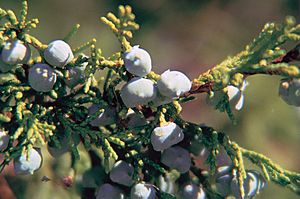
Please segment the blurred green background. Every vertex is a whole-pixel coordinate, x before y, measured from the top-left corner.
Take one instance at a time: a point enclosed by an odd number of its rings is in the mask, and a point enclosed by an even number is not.
[[[300,9],[298,0],[176,0],[126,1],[114,0],[29,0],[30,11],[29,16],[40,18],[40,26],[31,32],[44,43],[64,37],[76,22],[81,24],[81,29],[71,42],[72,47],[76,47],[94,37],[97,38],[97,47],[100,47],[107,56],[114,52],[119,50],[119,46],[113,34],[98,19],[109,11],[116,12],[119,4],[128,4],[132,6],[136,15],[141,28],[135,35],[132,44],[138,44],[151,54],[154,66],[154,71],[160,73],[169,68],[184,71],[191,79],[218,63],[229,55],[233,55],[238,52],[257,35],[264,24],[269,21],[283,21],[286,15],[293,15],[300,21]],[[248,79],[250,84],[245,93],[245,105],[241,112],[237,113],[238,125],[233,126],[225,115],[216,111],[205,103],[205,95],[199,95],[197,101],[184,105],[183,117],[187,120],[198,123],[204,123],[227,133],[242,146],[265,154],[284,167],[291,170],[300,171],[300,110],[285,104],[278,96],[277,90],[279,82],[279,77],[256,76]],[[62,198],[79,198],[78,190],[75,186],[68,188],[62,185],[61,178],[69,173],[68,168],[70,164],[70,157],[66,155],[57,160],[45,155],[43,168],[36,175],[19,178],[11,176],[11,168],[6,169],[0,180],[0,199],[19,198],[33,199]],[[291,199],[300,198],[289,191],[271,183],[269,183],[265,191],[256,198],[267,199],[271,198],[276,199],[286,198]],[[21,0],[0,0],[0,8],[19,10],[21,6]],[[83,155],[79,171],[89,165]],[[44,183],[39,179],[43,176],[47,176],[53,180]],[[11,184],[11,190],[7,185]],[[59,172],[54,173],[53,169]]]

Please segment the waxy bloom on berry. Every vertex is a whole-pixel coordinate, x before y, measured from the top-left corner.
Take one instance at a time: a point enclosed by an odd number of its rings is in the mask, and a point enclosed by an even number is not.
[[[51,91],[55,83],[57,78],[56,74],[52,68],[49,65],[45,64],[36,64],[29,69],[29,73],[28,80],[31,87],[35,90],[39,92],[47,92]]]
[[[156,192],[153,186],[154,185],[149,184],[139,183],[135,185],[134,185],[131,190],[130,199],[155,199],[156,197]]]
[[[117,187],[107,183],[103,184],[102,184],[99,189],[97,194],[96,199],[124,199],[125,197],[123,192],[122,191],[122,190]]]
[[[265,180],[261,174],[260,174],[256,171],[249,170],[247,171],[246,172],[246,177],[244,180],[243,185],[245,196],[245,198],[252,198],[256,195],[260,193],[260,191],[264,188],[265,184]],[[231,183],[231,187],[232,195],[236,197],[234,198],[242,198],[240,192],[240,190],[237,176],[236,176],[232,179]]]
[[[68,68],[69,76],[67,79],[64,79],[65,82],[68,87],[73,88],[79,84],[84,82],[85,78],[86,78],[85,74],[85,70],[88,63],[87,62],[83,64],[82,65],[73,67],[69,69]]]
[[[127,186],[131,186],[132,185],[134,181],[133,182],[133,177],[134,169],[132,165],[122,160],[116,162],[113,167],[110,173],[110,179],[114,182],[123,185]]]
[[[171,147],[163,151],[161,158],[161,162],[172,169],[176,169],[177,170],[181,173],[185,173],[186,172],[190,169],[191,163],[191,158],[189,152],[185,149],[181,147],[177,146],[173,147]]]
[[[125,105],[129,108],[136,107],[134,106],[141,105],[146,105],[156,97],[157,93],[157,89],[153,82],[151,80],[143,78],[137,78],[137,77],[132,79],[126,84],[123,87],[120,94],[123,101]]]
[[[50,65],[55,66],[61,68],[63,67],[72,61],[74,57],[73,53],[69,45],[65,42],[61,40],[54,40],[56,41],[52,41],[45,50],[44,53],[44,57],[45,59]]]
[[[31,51],[29,47],[30,46],[24,45],[22,41],[18,40],[13,40],[15,41],[8,41],[3,47],[1,52],[0,67],[0,71],[4,73],[7,72],[13,68],[18,64],[22,64],[28,62],[29,58],[30,60]]]
[[[156,127],[153,131],[151,137],[151,142],[153,147],[155,151],[161,151],[166,149],[182,141],[184,137],[183,130],[176,124],[172,122],[170,122],[160,127]]]
[[[187,76],[181,72],[177,71],[172,71],[168,70],[161,74],[160,78],[157,83],[160,94],[167,97],[176,98],[188,91],[190,90],[192,85],[191,82]]]
[[[146,50],[139,48],[139,46],[135,46],[131,48],[130,51],[125,53],[123,57],[126,70],[132,74],[137,76],[142,77],[146,75],[151,72],[152,67],[151,58],[149,54]]]
[[[193,183],[189,183],[185,185],[184,185],[180,193],[181,198],[192,199],[205,199],[206,197],[204,190],[198,185],[197,185]]]
[[[244,102],[244,95],[243,93],[245,89],[248,84],[245,79],[240,87],[236,87],[231,85],[227,86],[227,94],[231,105],[232,104],[235,108],[237,110],[241,110],[243,106]]]
[[[14,159],[14,170],[15,174],[21,174],[23,175],[32,174],[41,167],[42,159],[41,153],[36,150],[36,149],[33,148],[29,150],[28,154],[23,154],[20,156]]]

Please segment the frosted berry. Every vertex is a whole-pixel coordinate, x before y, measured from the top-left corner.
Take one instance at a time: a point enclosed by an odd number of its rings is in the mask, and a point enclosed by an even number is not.
[[[85,74],[85,70],[88,63],[87,62],[83,64],[82,65],[73,67],[69,69],[68,68],[69,76],[67,79],[64,79],[65,82],[68,87],[73,88],[79,84],[84,82],[85,78],[86,78]]]
[[[189,183],[189,184],[184,185],[180,193],[181,198],[192,199],[205,199],[206,197],[204,190],[198,185],[197,185],[193,183]]]
[[[244,90],[245,90],[248,83],[245,79],[242,84],[238,87],[236,87],[232,85],[227,86],[226,89],[227,89],[226,93],[231,106],[238,110],[238,111],[242,109],[244,104]],[[213,96],[209,96],[208,101],[208,103],[214,106],[218,106],[218,104],[221,101],[224,94],[223,91],[216,91]]]
[[[30,86],[35,90],[39,92],[47,92],[51,91],[55,83],[57,78],[56,74],[52,68],[49,65],[45,64],[40,63],[33,65],[29,70],[29,74],[28,79]]]
[[[133,183],[133,179],[134,169],[132,165],[122,160],[116,162],[113,167],[110,173],[110,179],[114,182],[123,185],[127,186],[131,186]]]
[[[230,166],[222,166],[217,169],[217,172],[215,177],[216,179],[216,189],[219,194],[223,197],[226,197],[230,195],[231,193],[231,182],[234,176],[232,172],[232,167]]]
[[[246,179],[244,179],[243,185],[245,196],[245,198],[252,198],[259,193],[261,189],[260,186],[260,181],[263,179],[264,183],[265,182],[263,178],[261,175],[256,172],[250,171],[246,171],[246,175],[247,175]],[[237,177],[234,177],[231,182],[231,189],[233,196],[235,196],[237,198],[242,198],[240,194],[238,181]]]
[[[34,172],[40,168],[42,162],[42,158],[41,153],[37,151],[38,150],[32,148],[32,149],[29,150],[28,157],[27,154],[23,154],[20,156],[14,159],[14,170],[15,174],[19,175],[20,174],[25,175],[29,174],[33,174]]]
[[[153,82],[150,80],[143,78],[137,78],[137,77],[132,79],[126,84],[123,87],[120,94],[123,101],[125,105],[129,108],[136,107],[134,106],[141,105],[145,105],[147,104],[155,98],[157,94],[157,89]]]
[[[98,117],[90,122],[91,125],[94,126],[102,126],[109,125],[115,123],[117,115],[116,114],[116,109],[113,107],[108,107],[103,111],[105,112],[100,113]],[[93,105],[89,108],[88,113],[89,115],[93,115],[95,113],[99,110],[101,109],[99,105]]]
[[[246,87],[248,84],[249,83],[245,80],[244,80],[240,87],[236,87],[231,85],[227,86],[227,94],[230,102],[232,106],[234,106],[236,110],[241,110],[243,106],[244,102],[244,95],[243,93],[246,88]]]
[[[120,189],[117,187],[107,183],[106,183],[102,185],[101,185],[97,193],[96,199],[123,199],[125,198],[124,194],[121,189]]]
[[[22,41],[18,40],[13,40],[15,41],[10,41],[5,44],[2,49],[1,54],[0,71],[3,72],[7,72],[13,68],[14,68],[15,65],[25,63],[30,59],[30,55],[31,53],[30,48],[26,45],[24,45]]]
[[[292,79],[285,79],[281,80],[279,88],[279,94],[280,96],[287,104],[295,106],[300,106],[300,79],[296,78]]]
[[[147,120],[145,118],[142,114],[139,114],[135,112],[131,109],[129,109],[127,115],[126,114],[127,125],[129,128],[133,128],[145,125],[147,124]]]
[[[165,125],[160,127],[156,127],[153,131],[151,137],[151,142],[153,147],[155,151],[161,151],[166,149],[182,141],[184,138],[183,130],[176,124],[172,122],[166,124]]]
[[[61,40],[54,40],[56,41],[52,41],[45,50],[44,53],[44,57],[45,59],[50,65],[62,68],[63,67],[72,61],[74,57],[73,53],[69,45],[65,42]]]
[[[191,82],[187,76],[181,72],[177,71],[172,71],[168,70],[163,73],[162,73],[160,78],[157,83],[160,94],[164,96],[174,98],[178,97],[186,92],[188,92],[191,88],[192,85]]]
[[[265,179],[258,171],[254,170],[247,170],[247,173],[252,174],[254,176],[258,179],[258,183],[257,187],[258,187],[257,191],[257,195],[262,189],[264,189],[266,185],[266,181]]]
[[[185,149],[181,147],[177,146],[173,147],[171,147],[162,152],[161,162],[172,169],[176,169],[177,170],[181,173],[185,173],[186,172],[190,169],[191,163],[191,158],[189,152]]]
[[[216,157],[217,165],[217,166],[222,167],[220,166],[225,166],[232,165],[232,161],[224,148],[225,147],[220,147],[219,153],[218,153]]]
[[[194,139],[191,140],[190,151],[192,153],[197,157],[195,157],[197,160],[197,164],[203,169],[209,170],[209,168],[207,164],[206,165],[206,161],[210,153],[210,152],[205,146],[201,140],[198,139],[200,138],[196,135],[195,134]],[[216,156],[216,162],[218,167],[227,166],[232,164],[232,162],[230,158],[224,148],[225,147],[220,147]]]
[[[134,185],[131,190],[130,199],[155,199],[156,197],[155,189],[154,189],[153,185],[141,183],[137,183],[139,184]]]
[[[6,149],[8,145],[10,137],[9,139],[9,137],[5,131],[0,130],[0,151],[2,151]]]
[[[151,72],[152,66],[151,62],[151,58],[149,54],[146,50],[139,48],[139,46],[135,46],[131,48],[129,52],[125,53],[123,57],[126,70],[132,74],[136,75],[137,76],[142,77],[146,75]]]

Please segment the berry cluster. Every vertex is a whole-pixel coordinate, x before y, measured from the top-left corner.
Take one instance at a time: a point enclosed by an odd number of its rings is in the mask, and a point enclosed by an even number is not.
[[[122,99],[127,108],[132,108],[139,105],[146,105],[150,102],[158,106],[169,103],[178,98],[183,94],[187,92],[191,89],[191,81],[182,73],[178,71],[172,71],[168,70],[163,73],[157,81],[157,85],[152,81],[143,77],[150,73],[152,68],[150,56],[148,52],[142,49],[137,46],[135,46],[130,49],[130,51],[124,54],[124,64],[127,71],[136,77],[133,78],[128,82],[123,87],[120,94]]]

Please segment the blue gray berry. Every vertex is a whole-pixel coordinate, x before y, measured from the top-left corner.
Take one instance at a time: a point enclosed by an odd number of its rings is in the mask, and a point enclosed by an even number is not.
[[[181,192],[180,190],[180,194],[181,198],[192,199],[205,199],[206,197],[206,195],[204,191],[200,186],[193,183],[189,183],[183,186]]]
[[[137,76],[142,77],[146,75],[151,72],[152,67],[151,58],[149,54],[146,50],[139,48],[139,46],[135,46],[131,48],[129,52],[125,53],[123,57],[126,70],[132,74],[136,75]]]
[[[202,140],[200,140],[198,135],[196,135],[195,134],[194,139],[191,140],[190,151],[192,153],[196,156],[197,162],[199,164],[201,164],[201,168],[204,169],[209,170],[209,166],[206,163],[206,161],[210,153],[209,149],[203,144]],[[216,164],[218,167],[227,166],[232,164],[232,162],[230,158],[227,154],[226,150],[221,146],[219,149],[217,154],[216,155]]]
[[[132,165],[122,160],[121,160],[117,162],[116,162],[113,167],[110,173],[110,179],[114,182],[123,185],[127,186],[131,186],[132,185],[134,181],[133,180],[134,169]]]
[[[27,157],[27,154],[23,154],[20,156],[14,159],[14,171],[17,175],[21,174],[23,175],[32,174],[41,167],[42,159],[41,153],[35,149],[33,148],[31,149],[30,149]]]
[[[18,40],[13,40],[15,41],[8,41],[3,47],[1,51],[0,70],[2,72],[7,72],[13,68],[18,64],[22,64],[28,62],[28,61],[30,58],[31,52],[29,46],[25,45],[22,41]]]
[[[231,105],[235,107],[236,110],[241,110],[244,104],[244,96],[243,92],[244,92],[248,84],[248,83],[245,79],[240,86],[241,87],[236,87],[231,85],[227,86],[227,94]]]
[[[96,199],[123,199],[125,198],[124,194],[121,189],[120,189],[117,187],[107,183],[106,183],[102,185],[101,185],[97,193]]]
[[[30,86],[35,90],[39,92],[47,92],[51,91],[56,81],[57,77],[56,73],[54,71],[50,66],[46,64],[39,63],[34,65],[29,69],[29,74],[28,79]]]
[[[230,166],[222,166],[217,169],[216,178],[216,189],[219,194],[223,197],[226,197],[230,195],[231,193],[231,182],[234,176],[233,174],[232,167]]]
[[[125,105],[129,108],[136,107],[134,106],[141,105],[146,105],[156,97],[157,93],[157,89],[153,82],[150,80],[143,78],[137,78],[137,77],[132,79],[126,84],[123,87],[120,94],[123,101]]]
[[[156,197],[156,192],[153,186],[154,185],[149,184],[139,183],[135,185],[134,185],[131,190],[130,198],[133,199],[155,199]]]
[[[242,84],[238,87],[231,85],[227,86],[225,90],[222,90],[213,92],[213,95],[208,95],[207,102],[211,105],[216,107],[222,101],[225,94],[227,95],[231,106],[238,111],[242,109],[244,104],[244,92],[248,83],[245,79]]]
[[[61,68],[63,67],[72,61],[74,57],[73,53],[69,45],[65,42],[61,40],[54,40],[56,41],[52,41],[45,50],[44,53],[44,57],[45,59],[50,65],[55,66]]]
[[[161,74],[160,78],[157,83],[160,94],[166,97],[175,98],[179,97],[181,95],[190,90],[192,85],[190,80],[186,75],[181,72],[177,71],[172,71],[168,70]]]
[[[88,63],[87,62],[80,65],[81,66],[76,66],[69,69],[68,68],[69,76],[67,79],[64,79],[65,82],[68,87],[73,88],[79,84],[84,82],[85,78],[86,78],[85,74],[85,70]]]
[[[184,138],[183,130],[175,123],[171,122],[160,127],[156,127],[153,131],[151,137],[151,143],[155,151],[161,151],[166,149],[182,141]]]
[[[265,182],[264,178],[257,172],[255,171],[250,170],[246,171],[246,177],[244,180],[243,185],[245,196],[244,198],[252,198],[259,193],[264,186]],[[239,188],[238,180],[236,176],[232,179],[231,184],[231,189],[233,196],[234,196],[239,199],[242,199]]]
[[[191,158],[189,152],[185,149],[181,147],[177,146],[173,147],[171,147],[163,151],[161,158],[161,162],[172,169],[176,169],[177,170],[181,173],[185,173],[186,172],[190,169],[191,163]]]
[[[127,125],[129,128],[133,128],[145,125],[147,124],[147,120],[146,119],[142,114],[143,113],[139,114],[135,112],[131,109],[129,109],[127,115],[126,114]]]

